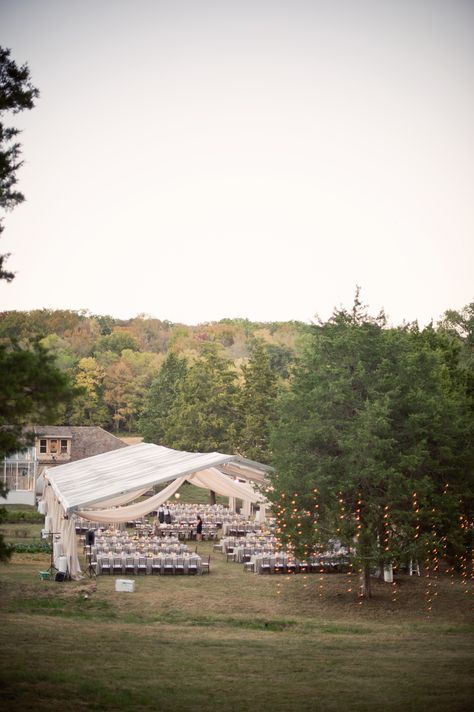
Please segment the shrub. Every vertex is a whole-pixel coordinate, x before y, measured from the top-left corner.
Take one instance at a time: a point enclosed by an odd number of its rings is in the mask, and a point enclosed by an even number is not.
[[[25,544],[21,543],[15,543],[9,545],[11,552],[18,553],[51,553],[51,548],[49,543],[44,542],[44,543]]]
[[[4,509],[5,514],[3,520],[6,523],[14,524],[19,523],[28,523],[33,524],[40,523],[44,522],[44,515],[41,514],[34,509],[26,511],[24,510]]]

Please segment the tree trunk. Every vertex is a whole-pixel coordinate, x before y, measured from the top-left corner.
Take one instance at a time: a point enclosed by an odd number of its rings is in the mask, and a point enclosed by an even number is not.
[[[368,598],[372,597],[371,585],[370,568],[369,564],[365,564],[361,572],[360,577],[360,593],[361,597]]]
[[[216,503],[216,494],[214,491],[210,490],[210,503],[211,505],[215,505]]]

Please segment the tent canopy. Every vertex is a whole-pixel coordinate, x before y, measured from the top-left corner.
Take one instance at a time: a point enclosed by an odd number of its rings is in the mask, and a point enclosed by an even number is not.
[[[130,495],[139,495],[153,486],[205,471],[209,472],[234,462],[236,471],[241,471],[244,477],[261,482],[270,467],[247,460],[237,455],[228,455],[220,453],[190,453],[152,444],[142,443],[136,445],[98,455],[75,462],[62,465],[46,470],[45,475],[66,515],[103,505],[116,506],[121,499],[130,501]],[[219,490],[219,481],[224,475],[218,470],[214,478],[206,477],[211,489],[214,484],[220,494],[229,494]],[[254,494],[251,500],[258,501]],[[226,480],[230,483],[229,477],[225,476]]]

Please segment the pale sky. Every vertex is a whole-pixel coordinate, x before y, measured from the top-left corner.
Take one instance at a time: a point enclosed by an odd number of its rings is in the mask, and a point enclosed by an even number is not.
[[[474,299],[474,3],[467,0],[85,0],[0,0],[0,44],[10,48],[17,64],[27,63],[41,95],[34,110],[17,116],[25,162],[18,179],[27,201],[6,216],[0,251],[13,253],[6,266],[18,274],[12,284],[0,283],[0,310],[47,308],[83,309],[124,318],[141,314],[191,324],[234,316],[266,321],[328,317],[335,306],[351,306],[356,284],[373,313],[384,307],[392,323],[438,320],[447,308],[460,308]]]

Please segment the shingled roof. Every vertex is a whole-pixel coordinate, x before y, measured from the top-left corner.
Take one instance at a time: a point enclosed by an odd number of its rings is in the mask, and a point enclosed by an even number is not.
[[[96,426],[35,426],[33,430],[36,438],[71,438],[71,454],[69,462],[80,460],[84,458],[93,456],[129,446],[118,438],[100,427]]]

